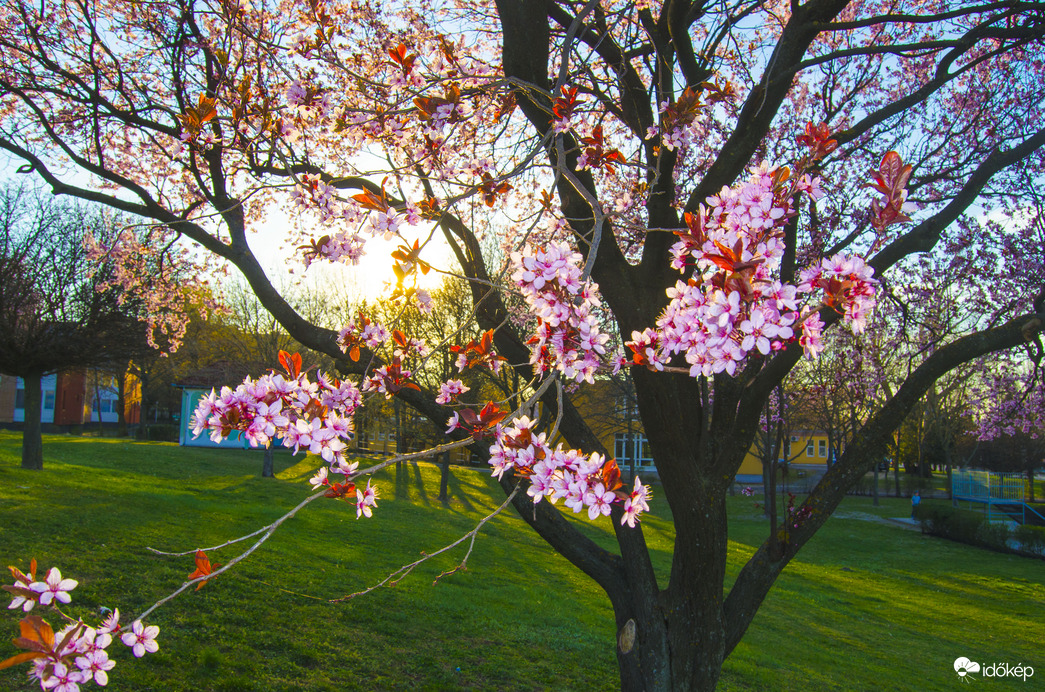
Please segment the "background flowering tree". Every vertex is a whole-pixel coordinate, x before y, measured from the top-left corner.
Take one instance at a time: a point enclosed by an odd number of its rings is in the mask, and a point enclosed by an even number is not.
[[[1041,228],[1033,213],[1042,164],[1042,50],[1045,4],[1015,0],[974,4],[941,0],[764,2],[498,0],[494,2],[401,2],[394,7],[319,0],[250,4],[213,2],[17,4],[0,19],[0,146],[59,193],[99,202],[157,223],[152,248],[187,240],[202,251],[177,260],[221,259],[239,269],[265,308],[301,343],[338,359],[342,378],[309,383],[287,358],[284,374],[233,394],[200,422],[217,435],[230,428],[228,410],[250,411],[253,439],[313,448],[331,465],[314,484],[369,517],[377,497],[349,481],[357,472],[339,454],[361,392],[397,397],[489,457],[512,502],[537,533],[607,592],[620,633],[616,654],[626,689],[709,689],[778,575],[836,508],[847,489],[884,455],[889,435],[940,376],[967,361],[1037,340],[1045,316]],[[726,490],[758,430],[766,399],[802,358],[822,351],[824,330],[863,331],[874,304],[889,296],[932,303],[937,277],[957,280],[976,311],[928,349],[914,350],[903,378],[853,432],[845,451],[788,521],[788,534],[768,536],[726,592]],[[425,246],[437,234],[449,244],[469,287],[483,338],[455,344],[460,368],[512,368],[554,415],[547,428],[525,416],[510,421],[494,402],[479,410],[454,406],[456,384],[422,389],[410,376],[424,364],[423,346],[361,317],[339,332],[310,323],[279,295],[251,248],[251,236],[275,204],[294,219],[288,242],[307,261],[359,262],[371,236],[402,240],[392,259],[403,308],[425,310],[428,297],[413,280],[431,269]],[[655,574],[638,523],[646,490],[617,489],[613,466],[557,381],[582,385],[622,365],[631,369],[638,409],[677,529],[670,575]],[[613,520],[620,550],[608,553],[580,533],[552,501]],[[130,291],[139,288],[130,263],[121,279]],[[550,448],[556,431],[578,452]]]
[[[22,377],[24,390],[23,469],[42,469],[43,449],[41,430],[43,401],[42,379],[45,374],[72,368],[105,367],[120,370],[132,356],[146,349],[144,335],[133,303],[120,302],[118,292],[104,289],[108,267],[98,266],[94,272],[86,261],[83,240],[87,233],[105,235],[112,227],[111,221],[86,205],[51,199],[26,186],[10,185],[0,190],[0,374]],[[62,402],[52,402],[53,409],[66,405]]]

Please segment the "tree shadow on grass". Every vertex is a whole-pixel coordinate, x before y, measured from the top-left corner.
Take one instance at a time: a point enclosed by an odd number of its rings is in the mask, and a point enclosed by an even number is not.
[[[395,463],[395,488],[394,492],[396,500],[412,501],[416,500],[419,504],[430,507],[432,503],[424,485],[424,481],[417,461]],[[411,470],[413,475],[411,479]]]
[[[410,501],[411,497],[409,473],[402,461],[394,465],[394,496],[396,500]]]
[[[424,483],[418,462],[414,461],[409,463],[412,467],[414,475],[414,484],[417,488],[419,501],[426,506],[431,506],[431,501],[424,487]]]
[[[470,501],[459,479],[453,472],[453,468],[451,465],[448,481],[448,500],[447,505],[452,507],[454,503],[459,503],[464,513],[470,514],[476,512],[476,508]]]

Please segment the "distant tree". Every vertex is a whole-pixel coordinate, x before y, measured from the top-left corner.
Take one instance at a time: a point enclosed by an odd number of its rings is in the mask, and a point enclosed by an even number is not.
[[[104,232],[110,223],[99,212],[86,206],[55,201],[23,186],[0,187],[0,372],[23,378],[25,415],[21,467],[28,469],[43,469],[41,424],[42,376],[56,370],[127,362],[128,355],[144,344],[145,330],[112,290],[99,290],[100,274],[92,274],[83,244],[85,232]]]

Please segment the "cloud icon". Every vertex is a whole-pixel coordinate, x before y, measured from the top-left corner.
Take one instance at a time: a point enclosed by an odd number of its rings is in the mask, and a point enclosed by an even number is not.
[[[958,657],[954,663],[954,668],[959,676],[963,677],[970,673],[980,673],[980,664],[965,657]]]

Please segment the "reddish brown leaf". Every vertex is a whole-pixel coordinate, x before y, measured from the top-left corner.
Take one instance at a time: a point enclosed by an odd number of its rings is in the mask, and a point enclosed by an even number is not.
[[[188,576],[189,581],[212,574],[213,569],[216,569],[221,566],[220,563],[216,563],[212,566],[208,557],[203,550],[197,550],[195,558],[196,570]],[[200,590],[209,580],[204,580],[197,585],[196,590]]]
[[[0,588],[16,596],[20,596],[29,600],[36,600],[36,597],[40,595],[27,587],[22,587],[15,585],[2,585]]]
[[[610,459],[602,466],[601,475],[603,484],[606,490],[614,491],[622,486],[620,469],[615,459]]]
[[[32,615],[24,618],[19,623],[21,636],[12,641],[20,648],[43,652],[50,652],[54,650],[54,632],[50,625],[39,616]]]
[[[297,353],[291,354],[281,350],[279,352],[279,361],[292,379],[296,379],[300,375],[302,362],[301,354]]]
[[[417,54],[408,54],[408,48],[401,43],[394,48],[389,50],[389,54],[393,61],[403,69],[404,73],[409,73],[417,57]]]
[[[335,499],[345,499],[346,502],[351,502],[353,499],[353,495],[356,489],[354,483],[348,482],[344,483],[333,483],[328,490],[324,493],[324,497]]]
[[[0,662],[0,669],[3,669],[39,658],[46,658],[47,654],[40,652],[28,652],[19,654]]]
[[[390,206],[384,198],[384,195],[379,196],[369,190],[362,192],[351,197],[365,207],[371,209],[378,211],[385,212],[389,210]]]

